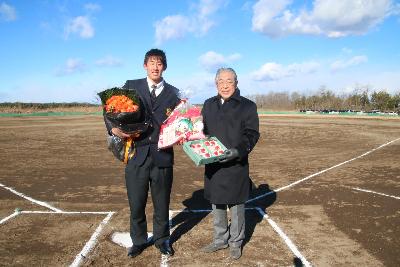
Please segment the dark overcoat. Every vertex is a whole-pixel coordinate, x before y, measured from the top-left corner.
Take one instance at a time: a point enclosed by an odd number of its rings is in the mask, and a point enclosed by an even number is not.
[[[259,122],[256,104],[248,99],[241,96],[239,89],[236,89],[233,95],[222,104],[219,95],[206,100],[202,110],[205,134],[217,137],[227,149],[236,148],[239,153],[239,158],[226,163],[218,163],[207,164],[205,167],[204,188],[205,186],[204,196],[213,204],[238,204],[243,203],[248,199],[250,187],[249,178],[249,170],[248,155],[252,150],[256,144],[259,138]]]

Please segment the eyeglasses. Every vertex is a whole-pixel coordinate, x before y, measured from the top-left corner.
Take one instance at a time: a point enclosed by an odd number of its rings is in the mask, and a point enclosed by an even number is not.
[[[225,85],[223,84],[231,85],[235,84],[235,81],[231,80],[218,80],[217,83],[219,85]]]

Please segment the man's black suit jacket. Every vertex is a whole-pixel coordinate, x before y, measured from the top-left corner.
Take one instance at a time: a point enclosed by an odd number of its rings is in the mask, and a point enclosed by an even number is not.
[[[149,87],[146,78],[127,81],[123,87],[125,89],[134,89],[138,94],[145,107],[146,111],[150,117],[152,127],[138,138],[134,140],[136,148],[136,152],[133,158],[129,160],[128,164],[142,165],[146,158],[151,155],[156,166],[161,167],[171,167],[173,164],[174,156],[172,147],[165,149],[158,149],[158,143],[161,125],[168,117],[167,110],[173,110],[180,100],[179,95],[179,90],[175,87],[169,84],[164,81],[164,87],[162,91],[158,96],[154,104],[152,104]]]

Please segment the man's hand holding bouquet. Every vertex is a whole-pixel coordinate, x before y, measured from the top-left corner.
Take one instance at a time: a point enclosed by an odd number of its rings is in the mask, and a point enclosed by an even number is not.
[[[102,91],[98,95],[101,100],[103,107],[103,113],[106,123],[111,135],[107,138],[108,148],[117,158],[125,163],[134,156],[135,152],[134,139],[147,130],[150,125],[143,105],[136,91],[131,89],[123,89],[116,87]]]

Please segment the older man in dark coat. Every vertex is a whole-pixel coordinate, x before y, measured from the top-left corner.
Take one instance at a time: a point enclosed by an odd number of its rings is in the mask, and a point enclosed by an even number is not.
[[[222,68],[217,71],[215,80],[218,91],[218,95],[206,100],[202,110],[205,134],[217,137],[228,149],[225,153],[225,158],[219,162],[205,165],[204,192],[205,198],[211,202],[213,210],[214,226],[214,239],[212,243],[203,248],[203,252],[212,252],[229,247],[231,258],[238,259],[241,255],[241,248],[245,235],[245,202],[248,198],[250,188],[248,155],[257,143],[259,136],[259,120],[255,103],[241,96],[238,87],[237,75],[232,68]],[[231,223],[228,227],[227,206],[231,212]]]

